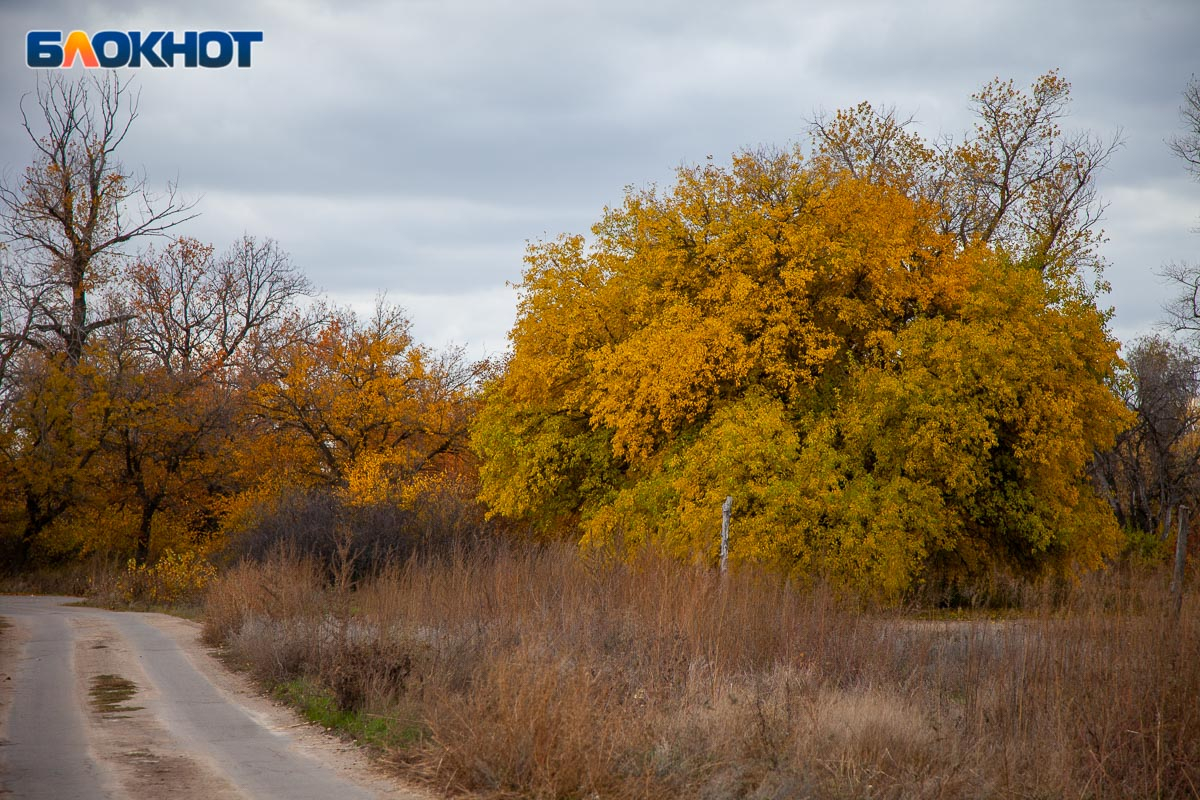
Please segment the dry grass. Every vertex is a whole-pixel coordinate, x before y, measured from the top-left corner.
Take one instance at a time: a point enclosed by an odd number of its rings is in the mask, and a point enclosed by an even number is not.
[[[423,734],[391,758],[440,789],[489,797],[580,798],[748,798],[1197,797],[1200,767],[1200,606],[1190,598],[1177,624],[1164,595],[1164,575],[1117,573],[1094,577],[1053,599],[1026,599],[1038,608],[1006,621],[929,621],[861,611],[818,589],[797,590],[767,576],[744,573],[726,577],[652,558],[626,565],[582,558],[567,547],[530,552],[465,555],[393,568],[357,587],[325,581],[323,570],[292,558],[229,570],[209,595],[206,632],[272,681],[312,678],[328,688],[345,707],[395,718],[400,727]]]
[[[18,572],[11,572],[0,568],[0,593],[11,594],[27,594],[101,597],[118,596],[117,582],[123,567],[114,560],[97,557],[81,562]],[[11,567],[4,563],[2,567]]]

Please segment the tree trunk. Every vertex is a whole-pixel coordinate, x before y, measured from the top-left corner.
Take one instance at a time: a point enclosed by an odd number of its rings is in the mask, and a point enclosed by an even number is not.
[[[64,500],[49,506],[43,504],[38,496],[27,488],[25,492],[25,521],[16,555],[21,566],[28,565],[32,549],[33,541],[56,519],[65,511],[68,505]]]
[[[87,327],[87,300],[85,286],[85,281],[87,277],[87,260],[81,257],[76,257],[76,263],[72,265],[71,276],[71,286],[72,300],[71,317],[67,332],[68,339],[66,346],[68,359],[72,365],[78,365],[82,359]]]
[[[1170,590],[1174,598],[1174,610],[1177,617],[1181,610],[1187,546],[1188,526],[1188,510],[1187,506],[1180,506],[1179,525],[1176,544],[1176,552],[1173,578]]]
[[[145,565],[148,560],[151,542],[153,519],[160,501],[155,500],[143,502],[138,532],[135,555],[137,565]]]

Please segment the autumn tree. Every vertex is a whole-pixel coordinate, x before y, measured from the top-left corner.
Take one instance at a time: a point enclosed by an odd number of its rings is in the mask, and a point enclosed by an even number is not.
[[[365,320],[350,310],[334,310],[319,306],[310,312],[309,330],[262,355],[260,380],[249,396],[249,424],[241,459],[248,483],[272,497],[289,488],[321,488],[338,491],[351,503],[407,503],[445,475],[449,464],[466,455],[466,435],[479,373],[485,365],[467,363],[456,349],[439,354],[412,341],[409,322],[401,309],[380,300],[373,314]]]
[[[18,368],[5,377],[9,383],[0,435],[0,472],[5,488],[5,533],[12,543],[11,559],[15,565],[27,562],[34,541],[70,511],[95,499],[95,471],[111,418],[106,376],[91,362],[70,369],[61,360],[26,351]]]
[[[137,512],[135,559],[141,564],[149,557],[155,517],[164,508],[197,518],[181,522],[194,526],[214,516],[213,497],[234,491],[229,465],[247,393],[252,390],[255,349],[278,345],[283,330],[296,314],[295,300],[311,292],[309,283],[275,242],[244,237],[218,257],[211,246],[181,237],[160,250],[147,252],[125,271],[129,293],[128,320],[106,337],[104,353],[113,362],[113,418],[106,446],[114,463],[110,478],[110,501],[129,505]]]
[[[137,115],[137,101],[127,82],[113,74],[74,81],[58,74],[39,79],[31,112],[22,107],[23,126],[35,148],[36,157],[17,182],[0,182],[0,239],[4,240],[3,289],[0,298],[0,406],[6,414],[6,435],[2,441],[4,478],[23,509],[21,559],[32,539],[80,499],[111,416],[105,406],[109,396],[97,365],[85,363],[93,337],[128,320],[116,295],[107,295],[133,241],[162,233],[189,218],[190,205],[178,199],[171,186],[163,196],[150,193],[145,182],[122,167],[116,153]],[[84,409],[92,416],[80,421]]]
[[[714,559],[722,497],[735,497],[732,557],[894,595],[926,577],[974,574],[997,566],[1023,571],[1098,565],[1118,542],[1112,513],[1086,481],[1094,450],[1109,447],[1127,414],[1108,386],[1119,360],[1097,304],[1095,174],[1111,147],[1061,133],[1057,125],[1067,100],[1066,83],[1050,73],[1026,95],[997,80],[975,97],[980,125],[960,146],[939,154],[894,118],[861,106],[817,125],[815,152],[759,150],[736,155],[731,165],[682,168],[673,188],[633,190],[593,228],[593,239],[569,235],[530,247],[507,371],[492,384],[473,435],[482,463],[483,497],[494,513],[521,518],[546,532],[580,530],[585,543],[621,551],[652,543],[687,558]]]

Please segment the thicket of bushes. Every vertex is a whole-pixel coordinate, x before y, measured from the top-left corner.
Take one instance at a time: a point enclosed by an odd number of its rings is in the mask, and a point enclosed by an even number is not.
[[[387,565],[417,557],[443,556],[501,534],[500,525],[485,520],[482,508],[473,498],[453,488],[427,495],[410,509],[387,502],[365,504],[349,502],[343,492],[321,488],[287,493],[253,516],[233,536],[221,558],[229,565],[243,559],[260,563],[282,552],[318,562],[328,574],[341,567],[348,567],[356,578],[377,572]]]

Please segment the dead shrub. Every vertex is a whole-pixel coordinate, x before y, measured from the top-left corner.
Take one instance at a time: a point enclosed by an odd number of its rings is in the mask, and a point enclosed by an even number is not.
[[[413,655],[398,642],[384,639],[344,639],[327,648],[319,673],[333,693],[340,708],[351,711],[361,711],[371,707],[387,707],[404,694],[407,682],[413,670]]]

